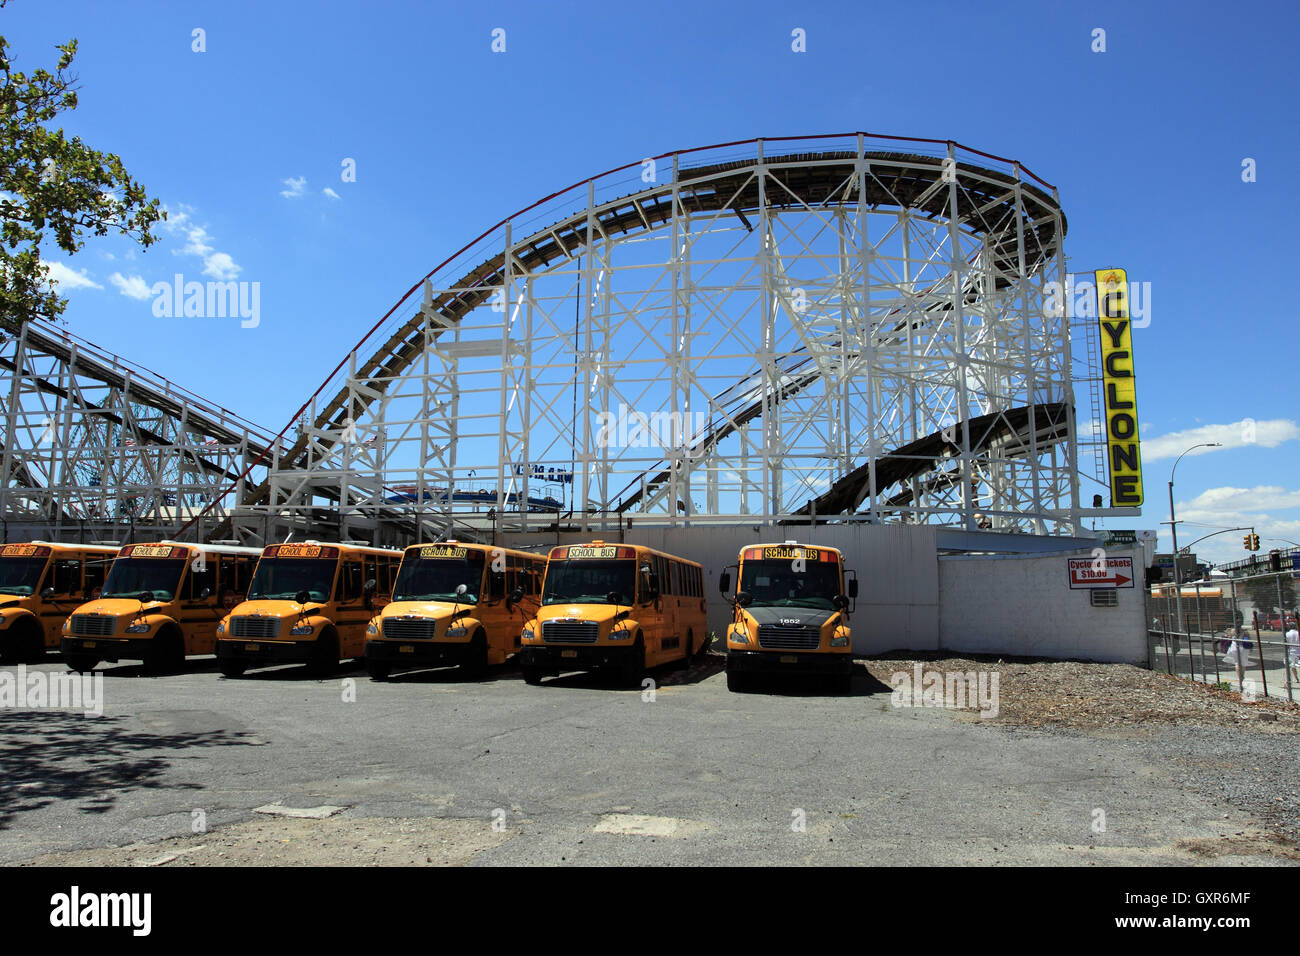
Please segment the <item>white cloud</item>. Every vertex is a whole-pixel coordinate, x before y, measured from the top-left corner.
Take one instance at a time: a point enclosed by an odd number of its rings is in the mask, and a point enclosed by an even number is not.
[[[115,272],[108,279],[119,291],[123,295],[136,300],[143,300],[151,297],[150,285],[139,275],[123,276],[120,272]]]
[[[1257,421],[1245,419],[1236,423],[1204,425],[1200,427],[1142,439],[1141,455],[1145,462],[1177,457],[1197,443],[1218,442],[1225,448],[1236,448],[1254,445],[1270,448],[1285,442],[1300,439],[1300,428],[1295,421],[1284,419]],[[1211,448],[1197,448],[1189,453],[1189,458],[1216,450]]]
[[[288,188],[280,191],[280,196],[287,198],[299,198],[304,194],[306,182],[306,177],[291,178],[282,181]]]
[[[1300,542],[1300,519],[1287,514],[1300,508],[1300,490],[1273,485],[1261,485],[1250,488],[1227,486],[1208,489],[1187,502],[1179,502],[1177,506],[1180,546],[1186,547],[1188,543],[1220,529],[1239,529],[1252,528],[1261,536],[1262,553],[1271,548],[1287,546],[1281,538]],[[1221,563],[1240,560],[1249,556],[1241,547],[1242,530],[1211,536],[1193,548],[1201,559]],[[1161,551],[1168,551],[1170,546],[1167,525],[1161,528]]]
[[[42,260],[42,264],[48,268],[48,282],[59,287],[59,291],[68,291],[81,288],[87,288],[102,289],[103,287],[88,276],[84,269],[79,272],[60,262],[50,262]]]
[[[1191,501],[1181,505],[1178,509],[1179,518],[1197,513],[1216,515],[1226,513],[1240,514],[1275,509],[1300,508],[1300,490],[1289,490],[1279,486],[1258,486],[1249,489],[1228,486],[1205,490]]]
[[[215,240],[204,226],[196,224],[190,216],[190,208],[180,204],[175,212],[170,211],[163,228],[169,233],[183,238],[185,243],[181,249],[173,250],[173,255],[189,255],[203,260],[203,274],[224,281],[234,279],[242,269],[229,253],[217,250],[214,244]]]
[[[203,273],[216,279],[225,281],[234,279],[242,270],[226,252],[215,252],[205,258],[205,266]]]
[[[325,187],[321,190],[323,194],[333,199],[337,200],[341,198],[337,192],[330,187]]]

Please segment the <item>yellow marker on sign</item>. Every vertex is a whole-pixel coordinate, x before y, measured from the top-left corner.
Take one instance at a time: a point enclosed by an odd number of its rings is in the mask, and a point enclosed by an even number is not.
[[[1112,507],[1137,507],[1142,505],[1143,498],[1135,380],[1127,277],[1124,269],[1109,269],[1095,272],[1100,329],[1105,414]]]

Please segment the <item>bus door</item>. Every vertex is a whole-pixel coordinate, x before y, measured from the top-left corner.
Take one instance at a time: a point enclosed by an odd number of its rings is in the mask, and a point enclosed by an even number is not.
[[[356,658],[364,655],[365,626],[373,615],[373,611],[368,607],[364,561],[360,555],[344,556],[335,588],[336,611],[334,621],[339,638],[341,659]]]
[[[215,645],[215,627],[220,618],[219,608],[214,595],[217,578],[216,556],[199,551],[190,555],[187,573],[177,595],[177,618],[184,636],[186,655],[214,653]]]
[[[39,602],[35,602],[46,647],[58,647],[62,636],[62,626],[67,617],[86,600],[83,580],[84,562],[81,553],[60,552],[56,550],[51,558],[38,592]],[[47,597],[43,597],[48,590],[54,592]]]

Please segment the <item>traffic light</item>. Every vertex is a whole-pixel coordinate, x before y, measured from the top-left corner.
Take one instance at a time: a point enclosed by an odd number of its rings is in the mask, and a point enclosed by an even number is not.
[[[1258,551],[1260,548],[1260,539],[1257,533],[1253,533],[1251,537],[1252,538],[1251,547],[1251,551]]]
[[[1248,551],[1251,550],[1251,536],[1252,535],[1248,534],[1243,537],[1243,548]]]

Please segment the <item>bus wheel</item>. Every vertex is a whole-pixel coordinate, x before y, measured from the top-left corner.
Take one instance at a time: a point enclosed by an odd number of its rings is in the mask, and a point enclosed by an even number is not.
[[[219,670],[224,677],[231,678],[237,678],[242,677],[246,670],[247,666],[245,662],[237,660],[223,660],[219,662]]]
[[[684,670],[689,669],[693,662],[694,656],[692,652],[693,636],[689,631],[683,640],[683,656],[679,664],[680,669]]]
[[[475,679],[480,679],[485,675],[488,669],[488,650],[486,634],[480,629],[475,634],[471,641],[467,651],[467,657],[461,662],[459,670],[464,677]]]
[[[521,664],[521,671],[524,681],[530,685],[540,685],[543,677],[542,671],[538,668]]]
[[[638,634],[631,652],[624,665],[621,675],[625,685],[638,689],[645,672],[645,649],[642,636]]]
[[[26,620],[20,625],[20,629],[14,634],[10,655],[15,662],[34,664],[40,663],[44,660],[45,654],[43,635],[40,627],[30,620]]]
[[[746,676],[739,672],[731,669],[726,670],[727,687],[730,692],[739,693],[747,691],[749,686]]]
[[[392,666],[390,663],[366,659],[366,665],[367,671],[370,678],[375,681],[384,681],[388,679],[391,674]]]
[[[70,671],[81,673],[89,673],[93,671],[99,660],[92,655],[74,654],[69,654],[64,656],[64,660]]]
[[[145,670],[154,675],[179,672],[184,669],[185,651],[183,637],[178,631],[168,630],[156,635],[151,642],[151,647],[144,661]]]
[[[332,675],[337,669],[339,665],[339,643],[337,634],[331,630],[327,630],[318,637],[312,660],[308,666],[311,673],[318,678],[326,678]]]

